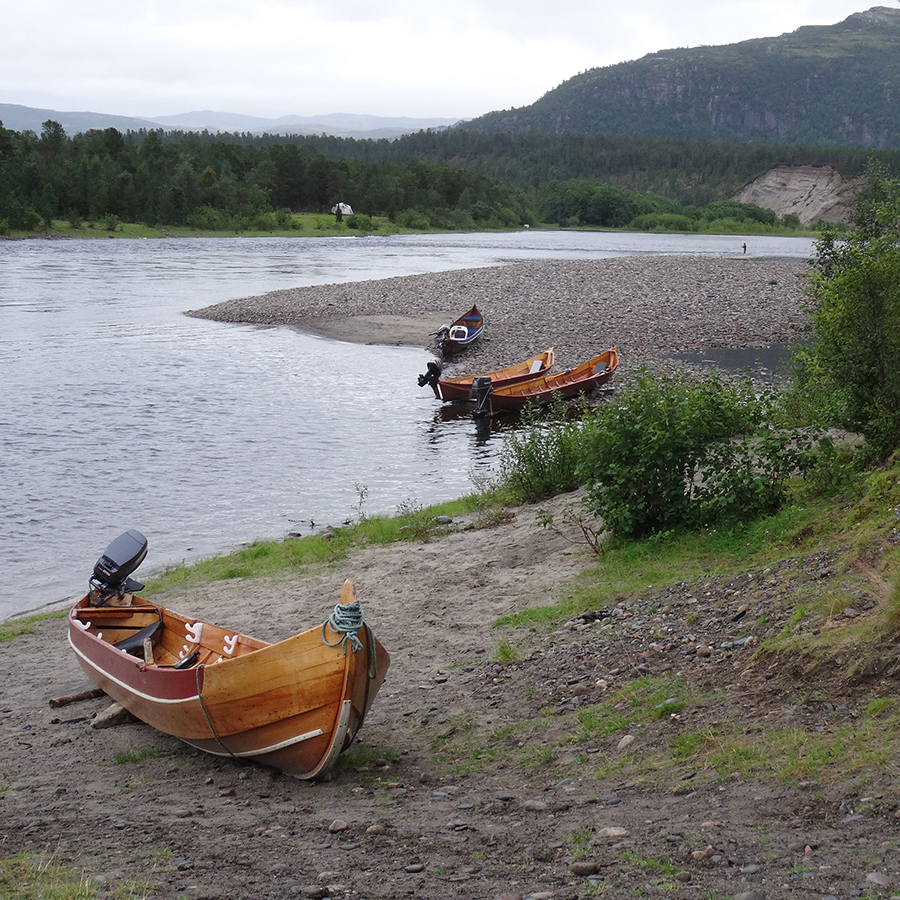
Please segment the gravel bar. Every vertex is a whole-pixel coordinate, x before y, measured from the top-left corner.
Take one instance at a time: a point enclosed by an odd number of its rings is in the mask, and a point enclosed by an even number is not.
[[[476,303],[486,319],[484,335],[445,366],[446,370],[476,372],[509,365],[554,345],[558,368],[573,366],[615,344],[621,358],[617,381],[644,366],[670,368],[672,354],[718,347],[745,348],[797,342],[799,326],[803,324],[804,276],[810,271],[807,259],[774,257],[631,256],[596,260],[531,260],[502,265],[348,283],[298,287],[229,301],[186,313],[191,316],[226,322],[287,326],[341,340],[385,344],[413,344],[436,354],[432,333]]]

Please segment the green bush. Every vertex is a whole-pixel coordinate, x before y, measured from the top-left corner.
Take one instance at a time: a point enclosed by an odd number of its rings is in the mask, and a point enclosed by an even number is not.
[[[379,226],[379,222],[367,215],[361,214],[352,214],[346,220],[346,224],[348,228],[362,231],[363,232],[370,232],[378,230]]]
[[[582,423],[578,421],[566,421],[566,407],[564,401],[558,401],[543,410],[537,408],[525,409],[520,418],[520,429],[507,432],[500,454],[500,483],[516,502],[531,502],[575,489],[582,483],[576,470],[582,454]]]
[[[714,377],[692,381],[679,376],[661,377],[643,373],[616,403],[601,407],[585,421],[582,439],[583,459],[577,471],[587,485],[590,505],[613,534],[630,537],[685,527],[697,527],[720,521],[750,518],[775,510],[784,499],[787,479],[811,462],[811,439],[798,433],[777,431],[772,424],[779,413],[774,395],[757,396],[750,382],[727,384]]]
[[[865,436],[871,455],[878,461],[886,459],[900,446],[900,242],[900,179],[889,179],[877,167],[869,167],[865,186],[858,195],[852,218],[852,230],[845,238],[829,231],[817,245],[814,271],[809,283],[812,345],[799,354],[795,376],[799,395],[814,394],[820,398],[819,418]]]
[[[428,217],[423,213],[414,209],[405,209],[398,213],[395,218],[395,223],[401,227],[417,230],[425,230],[431,228],[431,223]]]

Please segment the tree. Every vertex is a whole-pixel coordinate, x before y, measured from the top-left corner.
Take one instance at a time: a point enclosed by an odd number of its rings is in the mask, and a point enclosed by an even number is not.
[[[867,170],[864,186],[858,193],[848,235],[841,237],[830,231],[817,243],[812,275],[808,286],[812,346],[799,356],[796,374],[799,391],[816,395],[822,418],[863,435],[874,458],[882,461],[900,446],[900,179],[888,178],[882,168],[873,163]]]

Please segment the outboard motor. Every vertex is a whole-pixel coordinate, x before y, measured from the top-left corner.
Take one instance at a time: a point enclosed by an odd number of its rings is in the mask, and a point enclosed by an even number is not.
[[[448,338],[449,338],[451,326],[448,324],[444,324],[436,332],[432,333],[436,340],[438,346],[442,351]]]
[[[113,541],[106,549],[94,566],[93,575],[89,581],[91,605],[98,606],[105,604],[116,598],[122,599],[125,594],[143,589],[144,585],[130,578],[130,574],[137,569],[146,556],[148,544],[146,537],[136,529],[129,529]]]
[[[422,387],[428,385],[435,389],[442,373],[442,368],[440,362],[435,359],[428,363],[426,369],[426,373],[418,375],[418,386]]]
[[[476,407],[472,415],[477,418],[489,416],[492,414],[492,405],[491,401],[492,389],[492,384],[490,376],[478,376],[473,379],[472,393],[476,402]]]

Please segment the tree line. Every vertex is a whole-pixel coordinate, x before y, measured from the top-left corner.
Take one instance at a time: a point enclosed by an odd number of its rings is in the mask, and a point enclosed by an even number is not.
[[[365,227],[377,227],[376,216],[412,229],[477,229],[506,228],[548,222],[563,226],[628,227],[650,230],[691,231],[720,228],[725,220],[758,230],[800,224],[745,205],[720,206],[737,188],[777,163],[830,164],[847,176],[863,171],[872,152],[843,148],[788,148],[615,135],[483,134],[454,129],[376,141],[331,137],[167,132],[156,130],[122,133],[112,127],[68,136],[60,124],[48,119],[39,135],[0,128],[0,230],[48,228],[54,220],[80,222],[120,221],[211,230],[283,230],[299,226],[292,213],[328,213],[337,202],[350,203]],[[900,171],[900,151],[878,154],[885,171]]]
[[[400,163],[372,163],[351,159],[330,159],[312,147],[286,142],[240,142],[192,133],[165,136],[161,131],[119,133],[114,127],[68,136],[58,122],[46,121],[40,136],[28,131],[20,133],[0,127],[0,220],[7,228],[35,230],[57,219],[94,222],[108,217],[152,225],[188,226],[202,229],[271,230],[290,227],[290,212],[328,212],[337,202],[347,202],[359,213],[440,228],[476,228],[509,227],[535,221],[536,214],[524,192],[469,170],[413,160]]]

